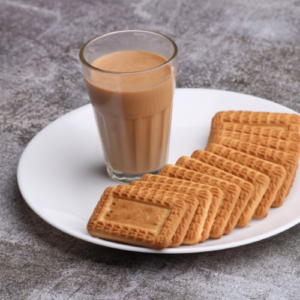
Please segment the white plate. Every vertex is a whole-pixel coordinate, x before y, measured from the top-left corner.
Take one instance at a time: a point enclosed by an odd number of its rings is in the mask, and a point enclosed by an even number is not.
[[[30,207],[43,219],[60,230],[80,239],[104,246],[131,251],[168,254],[202,252],[219,250],[243,245],[264,239],[284,231],[300,222],[300,174],[296,178],[293,187],[283,206],[276,209],[271,208],[268,217],[262,220],[252,220],[246,228],[235,228],[232,233],[217,240],[210,239],[201,244],[158,251],[111,242],[91,237],[87,232],[86,227],[88,220],[102,193],[106,187],[119,185],[107,176],[104,162],[104,158],[97,132],[91,105],[86,105],[67,114],[55,121],[38,133],[28,145],[23,153],[18,166],[18,182],[22,195]],[[184,155],[190,156],[195,149],[205,149],[210,126],[211,119],[216,112],[222,110],[245,110],[296,113],[290,109],[272,102],[255,97],[231,92],[213,90],[193,89],[177,89],[175,95],[169,162],[174,164],[179,157]]]

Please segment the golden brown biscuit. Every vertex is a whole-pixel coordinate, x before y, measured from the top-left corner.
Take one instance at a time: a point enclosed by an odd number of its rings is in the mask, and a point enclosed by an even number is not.
[[[186,211],[187,207],[185,199],[191,199],[192,202],[195,198],[188,195],[160,190],[130,186],[120,185],[122,186],[107,188],[102,195],[88,223],[87,230],[92,236],[125,243],[146,247],[157,249],[163,249],[168,246]]]
[[[182,222],[186,221],[189,225],[187,232],[183,240],[180,240],[175,237],[180,236],[175,234],[171,242],[170,247],[177,247],[181,244],[185,244],[190,245],[199,243],[201,239],[203,228],[208,212],[211,203],[212,197],[212,193],[205,189],[201,188],[186,187],[181,185],[160,183],[145,181],[133,181],[129,184],[132,185],[150,188],[159,189],[181,193],[190,195],[195,197],[198,201],[193,215],[191,214],[191,210],[187,210],[186,214],[189,214]]]
[[[237,185],[224,180],[218,179],[218,178],[203,174],[173,165],[165,165],[162,169],[159,175],[167,176],[206,184],[219,187],[224,193],[224,198],[222,203],[220,206],[210,232],[210,237],[215,238],[220,238],[223,234],[226,225],[228,221],[236,203],[239,197],[241,190]]]
[[[277,193],[282,185],[284,180],[286,176],[286,171],[283,167],[278,165],[255,157],[223,146],[221,145],[212,143],[206,147],[206,151],[210,152],[241,164],[262,173],[266,175],[270,178],[270,183],[269,187],[258,206],[254,214],[254,218],[263,218],[267,216],[269,208],[270,208],[276,197]]]
[[[286,171],[286,176],[281,187],[278,192],[274,201],[271,207],[278,207],[282,205],[286,196],[288,195],[289,191],[292,186],[295,176],[298,165],[298,159],[296,155],[294,155],[280,151],[271,149],[253,144],[242,142],[229,138],[224,137],[220,137],[216,139],[215,138],[214,143],[220,144],[224,146],[253,156],[276,164],[280,165],[284,167]]]
[[[213,143],[215,139],[221,136],[224,137],[228,137],[237,140],[262,146],[276,150],[285,152],[297,155],[299,159],[300,153],[300,144],[299,142],[287,141],[282,140],[273,138],[263,137],[256,135],[249,134],[236,132],[232,131],[222,130],[215,130],[209,143]]]
[[[186,197],[182,199],[186,202],[187,208],[185,213],[180,223],[177,228],[175,233],[172,238],[168,247],[173,247],[171,248],[177,247],[182,244],[183,241],[187,233],[188,233],[189,227],[192,221],[198,206],[198,200],[195,196],[190,194],[191,193],[183,193],[186,194],[191,195],[191,197]],[[172,191],[171,189],[170,192],[176,192],[176,191],[175,187]],[[150,188],[152,187],[148,187],[146,188]]]
[[[186,187],[200,189],[198,188],[209,190],[212,194],[212,198],[205,222],[203,227],[202,236],[199,242],[203,242],[209,238],[209,234],[219,208],[222,202],[224,197],[224,193],[220,188],[213,186],[180,179],[163,176],[158,175],[146,174],[141,179],[141,181],[145,181],[158,183],[162,183],[182,186]]]
[[[238,210],[237,214],[240,213],[240,217],[234,225],[241,227],[245,227],[249,223],[252,218],[257,207],[261,201],[269,186],[270,180],[267,176],[261,173],[224,158],[216,155],[212,153],[200,150],[198,150],[193,153],[192,158],[199,160],[224,171],[241,178],[246,181],[250,182],[254,187],[254,194],[249,200],[247,204],[242,211]],[[229,227],[228,231],[233,228],[233,224],[229,224],[228,227]],[[195,165],[194,169],[197,168],[197,164],[195,163],[193,164]],[[236,220],[237,215],[233,218]]]
[[[229,234],[234,228],[237,224],[249,201],[259,201],[251,199],[254,197],[259,197],[258,193],[255,193],[255,189],[254,185],[256,182],[253,184],[245,180],[231,174],[231,172],[228,172],[228,165],[226,171],[212,165],[212,163],[208,159],[208,164],[203,162],[202,159],[201,153],[196,151],[194,154],[193,158],[186,157],[182,157],[178,159],[176,165],[198,172],[222,179],[233,183],[237,185],[241,188],[241,192],[238,200],[232,212],[224,231],[224,234]],[[257,176],[257,174],[249,174],[252,173],[256,173],[256,172],[245,167],[241,166],[238,171],[236,167],[234,170],[236,174],[237,173],[242,172],[247,178],[252,175]]]
[[[216,124],[220,122],[224,122],[241,124],[258,126],[263,127],[280,127],[286,128],[290,125],[294,126],[294,130],[300,134],[300,116],[296,114],[280,113],[261,112],[243,111],[221,111],[214,116],[212,120],[212,129],[214,129]],[[292,127],[290,126],[290,130]]]
[[[236,132],[249,134],[258,136],[263,137],[279,139],[281,140],[294,142],[296,143],[300,143],[300,135],[297,133],[292,131],[290,127],[290,125],[287,127],[280,127],[276,128],[270,127],[261,127],[249,125],[238,124],[222,122],[218,122],[215,126],[214,130],[223,130]]]

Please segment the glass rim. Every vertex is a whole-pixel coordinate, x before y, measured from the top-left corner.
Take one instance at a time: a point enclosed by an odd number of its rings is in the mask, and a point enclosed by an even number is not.
[[[79,57],[82,63],[83,64],[88,67],[94,70],[102,73],[119,75],[136,74],[148,72],[153,70],[158,69],[172,62],[176,57],[178,53],[178,48],[176,44],[172,39],[165,35],[157,32],[145,30],[118,30],[120,31],[115,31],[111,32],[101,35],[95,37],[84,44],[80,50],[79,55]],[[84,57],[84,51],[87,46],[94,41],[100,38],[114,34],[119,33],[123,33],[126,32],[137,32],[150,33],[162,36],[170,41],[174,48],[174,50],[173,54],[170,59],[167,60],[167,61],[160,65],[150,69],[140,71],[132,72],[115,72],[109,71],[94,67],[94,66],[87,62],[85,58]]]

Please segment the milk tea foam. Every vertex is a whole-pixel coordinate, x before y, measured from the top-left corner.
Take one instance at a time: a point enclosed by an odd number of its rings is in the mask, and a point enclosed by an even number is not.
[[[92,66],[109,72],[92,71],[90,78],[87,82],[88,91],[94,110],[99,131],[107,161],[115,171],[131,174],[139,174],[159,170],[167,160],[169,138],[172,110],[172,101],[175,88],[175,78],[170,65],[163,65],[167,60],[163,57],[154,53],[139,51],[120,51],[103,56],[93,62]]]

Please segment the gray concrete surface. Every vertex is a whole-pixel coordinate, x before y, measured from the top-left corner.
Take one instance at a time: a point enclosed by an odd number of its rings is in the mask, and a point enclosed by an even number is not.
[[[235,91],[259,96],[284,105],[300,112],[300,0],[268,0],[264,1],[224,0],[201,1],[193,0],[178,1],[172,0],[115,1],[77,0],[54,1],[38,0],[20,0],[10,1],[0,0],[0,299],[215,299],[300,299],[300,225],[269,239],[242,247],[216,252],[185,255],[156,255],[129,253],[90,244],[69,236],[50,226],[36,215],[26,204],[19,191],[16,178],[16,169],[21,153],[33,136],[54,119],[89,102],[78,58],[78,52],[83,43],[96,35],[120,29],[134,28],[158,31],[173,37],[180,48],[179,60],[178,87],[201,87]]]

